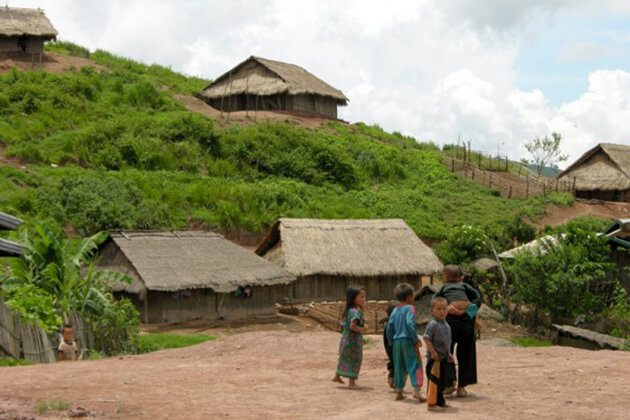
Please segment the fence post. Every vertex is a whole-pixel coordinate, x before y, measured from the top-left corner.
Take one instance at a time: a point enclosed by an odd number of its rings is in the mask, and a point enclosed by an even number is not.
[[[521,176],[521,172],[523,165],[523,164],[521,161],[519,168],[518,176]]]
[[[507,156],[506,155],[505,161],[506,165],[505,166],[505,171],[508,172],[509,170],[509,160]]]
[[[509,198],[513,197],[512,196],[512,185],[509,185],[508,199]]]
[[[555,184],[556,184],[555,187],[556,192],[558,192],[558,180],[556,177]]]
[[[453,157],[451,157],[451,171],[454,172],[455,170],[455,162]]]
[[[481,167],[481,158],[482,156],[480,152],[478,154],[478,167]]]
[[[529,198],[529,176],[527,172],[526,175],[526,199]]]
[[[491,188],[492,184],[492,175],[493,174],[489,173],[489,188]]]

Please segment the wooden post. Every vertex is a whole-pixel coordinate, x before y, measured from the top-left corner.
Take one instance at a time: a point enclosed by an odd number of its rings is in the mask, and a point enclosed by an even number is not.
[[[509,160],[507,156],[506,155],[505,162],[505,171],[508,172],[509,166]]]
[[[476,179],[475,178],[475,169],[473,168],[471,168],[472,174],[472,180]]]
[[[493,174],[489,173],[489,188],[493,187],[492,186],[492,175]]]
[[[526,176],[526,199],[529,198],[529,177],[527,173]]]
[[[455,170],[455,162],[454,158],[451,158],[451,171],[454,172]]]
[[[481,157],[482,157],[481,153],[478,153],[478,167],[481,167]]]
[[[512,186],[510,183],[509,187],[508,198],[511,198],[512,196]]]
[[[521,176],[521,172],[523,165],[523,164],[521,161],[519,168],[518,176]]]
[[[147,290],[144,297],[144,304],[143,302],[144,310],[144,320],[147,325],[149,322],[149,315],[148,311],[149,311],[148,303],[148,299],[149,291]]]

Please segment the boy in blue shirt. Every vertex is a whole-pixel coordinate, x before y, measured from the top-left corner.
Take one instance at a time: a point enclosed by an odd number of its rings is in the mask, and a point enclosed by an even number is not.
[[[396,296],[400,303],[394,310],[389,318],[386,330],[386,334],[389,342],[393,344],[393,354],[395,375],[394,376],[394,384],[396,392],[396,400],[400,400],[404,399],[403,391],[406,381],[407,373],[414,389],[413,396],[421,402],[426,400],[421,396],[417,376],[417,371],[422,369],[417,356],[417,349],[423,345],[418,336],[415,320],[415,311],[412,305],[414,296],[414,290],[412,286],[406,283],[402,283],[397,285],[394,291]]]

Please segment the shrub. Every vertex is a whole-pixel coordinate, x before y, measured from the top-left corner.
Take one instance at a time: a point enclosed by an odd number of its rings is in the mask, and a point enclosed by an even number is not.
[[[436,251],[443,263],[448,264],[464,264],[487,254],[489,249],[486,235],[480,228],[469,225],[465,225],[452,228],[448,234],[447,240],[439,244]]]
[[[578,228],[568,227],[563,236],[558,236],[557,246],[550,242],[544,243],[539,250],[527,251],[517,254],[516,259],[506,266],[515,289],[515,298],[524,303],[533,304],[538,308],[555,316],[572,316],[582,313],[593,313],[602,311],[610,301],[615,281],[608,280],[607,274],[615,268],[609,261],[609,252],[605,239]]]

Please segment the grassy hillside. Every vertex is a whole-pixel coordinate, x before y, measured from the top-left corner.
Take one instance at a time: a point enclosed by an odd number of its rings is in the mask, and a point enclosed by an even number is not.
[[[30,220],[50,219],[81,235],[112,228],[139,229],[214,227],[252,232],[263,232],[277,217],[367,218],[402,217],[423,238],[443,239],[450,226],[467,223],[478,225],[496,237],[503,237],[506,227],[519,217],[535,218],[543,212],[544,202],[538,199],[523,201],[501,199],[493,191],[452,174],[440,162],[440,151],[435,145],[363,124],[347,125],[331,122],[313,130],[286,123],[265,123],[241,127],[224,127],[203,116],[190,113],[172,96],[173,92],[188,93],[200,90],[208,81],[186,77],[161,66],[147,66],[97,50],[89,57],[110,71],[99,71],[86,68],[66,74],[51,74],[40,71],[12,72],[0,75],[0,141],[8,155],[27,163],[26,169],[0,165],[0,209]],[[58,53],[77,51],[68,43],[53,46]]]

